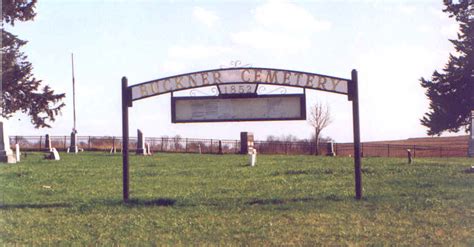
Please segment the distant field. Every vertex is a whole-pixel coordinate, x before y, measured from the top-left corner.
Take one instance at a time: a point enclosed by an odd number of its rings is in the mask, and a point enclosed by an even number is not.
[[[464,136],[442,137],[430,137],[412,138],[401,140],[382,141],[368,142],[366,143],[381,144],[389,144],[410,145],[434,146],[458,147],[463,149],[467,149],[468,145],[468,141],[469,135],[462,135]]]
[[[474,246],[474,175],[463,171],[474,162],[471,158],[416,159],[413,165],[406,164],[405,159],[389,158],[363,158],[364,200],[354,201],[353,160],[346,157],[329,157],[272,155],[259,155],[257,167],[247,167],[245,155],[156,154],[152,157],[131,157],[131,204],[122,204],[121,156],[99,153],[61,154],[62,160],[57,162],[43,160],[40,153],[32,153],[21,163],[13,165],[0,164],[0,242],[4,244],[51,245],[75,243],[81,245],[147,245],[151,244],[218,245],[373,245],[444,246],[451,245]]]

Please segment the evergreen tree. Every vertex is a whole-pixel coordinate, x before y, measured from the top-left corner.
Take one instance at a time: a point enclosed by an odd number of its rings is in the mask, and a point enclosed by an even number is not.
[[[464,127],[467,132],[470,121],[470,112],[474,107],[474,6],[474,0],[461,0],[454,4],[452,0],[443,0],[446,8],[442,11],[449,13],[449,17],[454,17],[459,24],[458,40],[450,40],[453,44],[457,54],[450,54],[448,62],[442,72],[435,71],[432,76],[431,81],[421,78],[421,86],[427,89],[426,94],[430,101],[430,109],[421,120],[422,125],[428,127],[428,135],[440,135],[443,131],[458,132],[460,128]]]
[[[27,56],[19,49],[27,43],[4,29],[4,25],[8,24],[14,27],[15,21],[26,21],[33,20],[36,14],[34,10],[36,2],[36,0],[2,0],[2,25],[1,29],[2,37],[2,46],[1,50],[2,60],[2,79],[1,84],[0,113],[2,117],[8,118],[12,116],[14,112],[20,111],[31,117],[32,124],[36,127],[51,127],[46,121],[54,121],[56,116],[60,113],[61,108],[66,105],[60,101],[65,97],[65,94],[55,94],[53,90],[48,86],[41,86],[42,81],[35,78],[32,73],[33,67],[31,63],[27,60]]]

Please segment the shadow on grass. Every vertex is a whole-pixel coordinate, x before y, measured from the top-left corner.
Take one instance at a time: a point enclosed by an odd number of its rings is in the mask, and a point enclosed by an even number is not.
[[[151,200],[137,199],[131,199],[126,202],[122,200],[100,200],[93,203],[97,204],[103,204],[109,206],[117,206],[138,207],[167,207],[175,205],[176,201],[175,199],[165,198],[160,198]]]
[[[251,205],[279,205],[288,203],[299,202],[305,202],[314,201],[317,199],[313,198],[293,198],[291,199],[285,199],[287,200],[279,199],[257,199],[246,202],[246,204]]]
[[[18,209],[22,209],[26,208],[35,209],[54,208],[68,208],[72,206],[71,204],[67,203],[50,203],[48,204],[22,204],[0,205],[0,210]]]
[[[175,205],[176,201],[177,200],[166,198],[158,198],[160,199],[148,200],[132,199],[125,203],[125,205],[132,206],[165,206],[163,207],[171,206]]]

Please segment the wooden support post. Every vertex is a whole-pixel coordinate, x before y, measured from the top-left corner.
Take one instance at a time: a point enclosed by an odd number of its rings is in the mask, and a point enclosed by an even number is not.
[[[361,154],[360,131],[359,108],[358,85],[358,80],[357,71],[354,69],[351,74],[351,89],[349,93],[352,101],[353,123],[354,147],[354,165],[355,171],[354,169],[355,177],[355,198],[359,201],[362,197],[362,185],[361,162]]]
[[[126,77],[123,77],[122,80],[122,142],[123,148],[122,146],[123,169],[123,201],[128,203],[129,197],[129,150],[128,146],[129,142],[129,129],[128,112],[128,108],[131,104],[128,89],[128,82]]]

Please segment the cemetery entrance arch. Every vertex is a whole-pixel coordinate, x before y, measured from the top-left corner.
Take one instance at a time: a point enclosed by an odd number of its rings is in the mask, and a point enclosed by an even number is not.
[[[354,151],[355,199],[361,199],[362,195],[360,138],[359,115],[358,84],[357,71],[352,69],[351,80],[337,77],[297,71],[267,68],[245,67],[228,68],[202,71],[167,77],[128,86],[128,81],[126,77],[122,77],[122,122],[123,146],[122,150],[123,160],[123,199],[126,203],[129,199],[129,154],[128,145],[129,141],[128,108],[133,107],[133,101],[168,93],[197,88],[213,86],[217,86],[218,94],[214,97],[207,97],[201,100],[221,100],[227,105],[231,104],[237,107],[246,107],[241,103],[245,101],[247,106],[263,97],[282,97],[283,106],[277,114],[269,112],[254,112],[225,115],[220,115],[216,113],[196,116],[186,111],[186,99],[172,97],[172,122],[208,122],[241,121],[285,120],[300,119],[306,119],[304,94],[298,95],[262,96],[257,94],[257,88],[261,85],[272,85],[319,90],[348,96],[348,101],[352,101],[353,123]],[[291,111],[298,108],[300,111]]]

